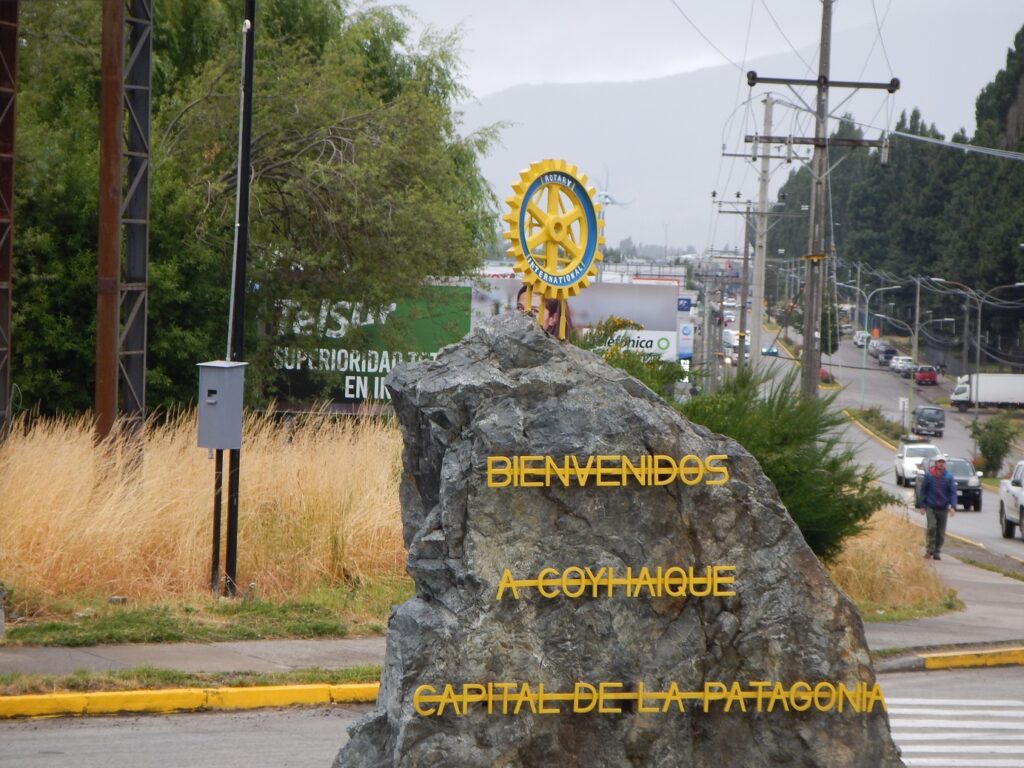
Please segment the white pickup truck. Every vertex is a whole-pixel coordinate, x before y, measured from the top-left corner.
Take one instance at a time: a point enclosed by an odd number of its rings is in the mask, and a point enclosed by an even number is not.
[[[1016,464],[1010,479],[1000,480],[1000,489],[999,520],[1003,538],[1013,538],[1015,527],[1021,529],[1024,538],[1024,493],[1024,460]]]

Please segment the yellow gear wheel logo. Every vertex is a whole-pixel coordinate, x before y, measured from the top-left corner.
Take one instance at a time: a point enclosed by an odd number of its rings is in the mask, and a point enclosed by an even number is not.
[[[602,231],[603,223],[599,216],[600,205],[593,201],[594,189],[586,187],[587,177],[579,174],[577,168],[563,160],[549,159],[533,163],[521,173],[519,182],[513,185],[514,195],[506,200],[511,211],[502,218],[510,226],[504,237],[511,242],[507,253],[515,259],[514,270],[519,273],[530,294],[538,294],[543,298],[564,300],[579,293],[597,273],[597,264],[602,258],[600,247],[605,243]]]

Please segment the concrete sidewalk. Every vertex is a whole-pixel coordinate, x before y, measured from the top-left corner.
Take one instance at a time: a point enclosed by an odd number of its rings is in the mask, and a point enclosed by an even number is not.
[[[143,666],[177,670],[183,672],[279,672],[307,668],[339,669],[363,665],[380,665],[383,661],[386,640],[382,637],[349,639],[242,641],[238,642],[158,644],[102,645],[81,648],[45,647],[0,647],[0,673],[27,673],[53,675],[71,674],[77,670],[100,671],[127,669]]]
[[[879,672],[1024,663],[1024,583],[965,564],[950,555],[934,563],[943,581],[957,592],[967,609],[937,617],[910,621],[865,624],[865,631],[870,651],[883,657],[874,665]],[[385,641],[383,637],[349,639],[248,641],[204,644],[170,644],[107,645],[84,648],[0,647],[0,673],[68,674],[81,669],[96,671],[124,669],[145,666],[191,672],[272,672],[317,667],[329,670],[384,662]],[[229,688],[90,694],[58,694],[0,697],[0,717],[123,712],[164,712],[189,709],[220,709],[347,701],[375,701],[376,685],[297,685],[241,689]]]

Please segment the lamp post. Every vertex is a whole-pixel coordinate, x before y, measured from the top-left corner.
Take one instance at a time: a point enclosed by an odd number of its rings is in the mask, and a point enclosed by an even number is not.
[[[865,300],[864,325],[863,331],[870,333],[868,327],[870,323],[870,300],[874,295],[885,291],[894,290],[903,287],[902,285],[886,286],[875,289],[867,294],[857,286],[850,285],[842,283],[837,283],[837,285],[843,285],[854,289],[864,296]],[[862,411],[864,406],[867,347],[867,342],[866,340],[862,350],[862,359],[860,405]]]
[[[981,327],[982,305],[986,303],[996,304],[992,297],[995,292],[1009,288],[1024,287],[1024,282],[1018,282],[997,286],[986,291],[976,289],[959,282],[940,278],[930,278],[935,281],[943,284],[957,286],[965,295],[968,300],[972,299],[977,303],[975,366],[975,373],[974,382],[968,375],[968,384],[970,391],[971,400],[974,404],[975,417],[978,412],[978,395],[977,388],[981,371]],[[967,328],[964,332],[966,337]]]
[[[893,323],[906,329],[911,334],[911,339],[912,349],[917,350],[918,336],[921,328],[930,323],[943,322],[951,322],[954,318],[945,318],[931,319],[923,323],[917,324],[913,327],[909,324],[897,318],[881,314],[876,317],[878,317]],[[913,388],[914,380],[912,375],[908,381],[908,403],[907,412],[908,430],[910,425],[910,415],[913,409]],[[911,362],[916,363],[916,359]]]
[[[855,286],[848,283],[841,283],[837,282],[836,285],[852,289],[864,297],[864,333],[868,333],[867,327],[870,323],[870,318],[871,314],[870,310],[871,298],[875,294],[885,291],[893,291],[904,286],[886,286],[882,288],[877,288],[869,293],[865,293],[859,286]],[[860,349],[860,410],[864,411],[864,379],[867,375],[867,341],[865,338],[864,345]]]

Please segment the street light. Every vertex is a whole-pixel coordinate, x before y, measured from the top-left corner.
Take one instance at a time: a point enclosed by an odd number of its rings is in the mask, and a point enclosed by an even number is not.
[[[878,293],[882,293],[885,291],[894,291],[899,288],[903,288],[902,284],[897,286],[885,286],[881,288],[876,288],[864,297],[864,331],[870,335],[866,328],[871,321],[871,297]],[[867,369],[867,342],[865,339],[864,344],[860,351],[860,367],[861,371],[860,380],[860,410],[864,411],[864,373]]]
[[[943,318],[931,319],[919,324],[914,327],[900,319],[881,314],[877,315],[877,317],[891,322],[906,329],[911,336],[912,350],[918,350],[918,336],[920,329],[929,324],[940,322],[953,322],[954,318]],[[914,380],[912,375],[908,381],[908,402],[907,413],[908,429],[910,425],[910,415],[913,410],[913,388]],[[916,359],[911,361],[916,365]]]
[[[998,303],[992,299],[992,293],[1008,288],[1023,287],[1024,283],[1019,281],[1014,283],[997,286],[986,291],[976,289],[959,282],[935,277],[931,278],[931,280],[939,283],[956,286],[962,290],[968,300],[973,299],[977,305],[975,368],[975,378],[973,383],[968,375],[968,385],[976,417],[978,412],[978,393],[976,387],[981,371],[981,324],[982,304],[989,303],[994,305]],[[968,363],[965,358],[964,362],[965,370]],[[965,327],[965,336],[968,331]],[[965,306],[965,314],[967,310]]]

